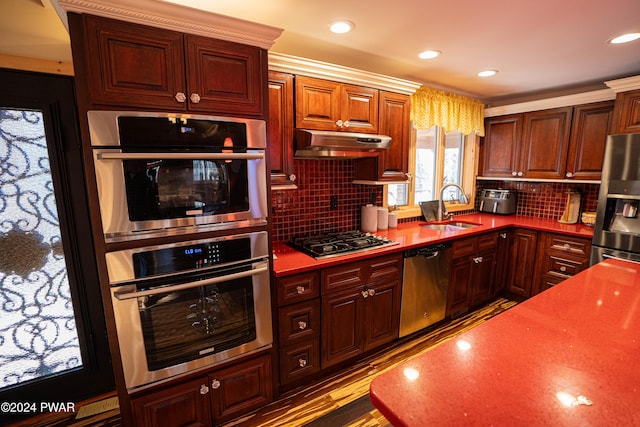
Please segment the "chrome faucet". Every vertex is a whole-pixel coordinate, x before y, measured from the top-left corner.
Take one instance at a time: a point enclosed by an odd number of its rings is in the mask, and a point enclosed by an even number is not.
[[[465,204],[469,203],[469,197],[464,193],[464,189],[459,185],[454,183],[449,183],[442,186],[440,190],[440,199],[438,205],[437,217],[437,221],[442,221],[444,216],[447,212],[445,204],[443,199],[444,197],[444,190],[447,188],[452,186],[457,188],[460,192],[461,195],[459,199],[460,202]]]

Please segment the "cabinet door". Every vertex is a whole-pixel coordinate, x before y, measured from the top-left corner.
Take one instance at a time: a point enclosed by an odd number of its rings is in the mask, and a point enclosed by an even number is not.
[[[574,107],[570,144],[565,176],[568,178],[579,179],[599,180],[601,176],[606,140],[610,130],[612,120],[614,101],[606,101]]]
[[[381,90],[380,95],[379,122],[379,133],[391,137],[391,147],[378,155],[382,164],[382,172],[378,179],[402,180],[406,179],[406,173],[408,173],[408,164],[410,145],[410,96],[382,91]]]
[[[508,261],[510,265],[509,271],[508,290],[512,293],[526,297],[530,297],[534,278],[534,270],[536,253],[537,231],[518,229],[514,231],[510,254]]]
[[[612,133],[636,133],[640,132],[640,90],[635,90],[633,91],[618,93],[616,97]]]
[[[354,132],[365,133],[378,133],[378,113],[379,109],[378,90],[370,88],[352,85],[343,84],[341,87],[341,99],[340,118],[343,123],[339,130]]]
[[[210,407],[210,387],[206,377],[183,383],[179,385],[167,387],[159,391],[147,394],[141,397],[134,397],[131,402],[133,410],[134,422],[135,426],[160,426],[175,427],[188,425],[196,427],[212,426]]]
[[[446,316],[450,316],[467,311],[469,304],[469,290],[473,273],[472,262],[469,256],[464,256],[452,260],[450,268],[449,281],[449,288],[447,298],[447,303]]]
[[[474,268],[471,288],[470,303],[472,306],[487,302],[492,298],[495,279],[496,263],[497,253],[495,249],[486,251],[479,252],[477,256],[472,257],[473,266]]]
[[[248,360],[220,370],[209,375],[209,379],[211,390],[211,399],[213,411],[213,416],[216,422],[221,422],[229,420],[271,402],[273,395],[271,376],[271,357],[267,354],[254,359]],[[156,425],[165,425],[161,423]]]
[[[296,127],[309,129],[324,130],[338,130],[337,122],[340,118],[340,83],[307,77],[298,76],[295,78],[296,122]]]
[[[84,29],[86,48],[80,52],[74,48],[74,61],[78,69],[87,73],[86,79],[91,103],[107,105],[161,109],[182,110],[186,109],[186,103],[176,100],[176,94],[185,92],[183,37],[181,33],[83,14],[80,18],[72,13],[70,19],[71,31],[78,31],[77,26],[84,25]]]
[[[482,142],[482,163],[479,175],[487,177],[510,177],[517,174],[520,151],[520,144],[522,132],[522,122],[523,116],[520,114],[515,114],[489,118],[485,120],[485,136]]]
[[[498,236],[497,254],[496,265],[494,295],[496,295],[507,288],[508,276],[510,262],[509,257],[512,238],[512,233],[511,229],[506,231],[499,231]]]
[[[294,118],[293,105],[293,94],[294,79],[293,75],[279,72],[269,72],[268,94],[269,98],[269,115],[268,152],[270,165],[271,189],[281,189],[296,188],[294,171],[293,122]]]
[[[365,296],[360,292],[366,292],[363,287],[359,287],[329,294],[322,297],[322,369],[331,366],[362,353],[363,349],[364,314]]]
[[[367,285],[367,291],[369,295],[366,299],[366,313],[364,323],[365,328],[364,335],[365,340],[364,347],[364,351],[371,349],[392,341],[398,337],[399,330],[400,308],[401,288],[399,280]]]
[[[520,162],[520,166],[517,175],[525,178],[546,179],[559,179],[564,178],[569,139],[572,111],[570,107],[538,111],[524,114],[524,120]]]
[[[266,89],[266,77],[267,73],[266,52],[260,48],[231,42],[190,35],[185,35],[186,56],[187,68],[188,105],[190,110],[195,111],[252,116],[263,116],[263,84]]]

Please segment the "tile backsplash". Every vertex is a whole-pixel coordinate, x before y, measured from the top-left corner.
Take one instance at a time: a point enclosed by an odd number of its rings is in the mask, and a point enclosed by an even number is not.
[[[476,187],[478,196],[481,189],[492,188],[515,190],[518,194],[517,215],[529,216],[552,219],[559,219],[564,212],[567,201],[567,192],[572,191],[581,191],[581,211],[596,211],[599,188],[599,184],[576,184],[565,182],[559,183],[508,181],[484,181],[477,181]],[[476,209],[479,209],[479,198],[476,197]]]
[[[374,197],[377,205],[382,206],[382,186],[352,184],[354,172],[354,160],[294,160],[297,190],[272,191],[272,227],[274,241],[288,241],[294,236],[305,236],[337,231],[348,231],[358,229],[360,225],[360,209]],[[330,196],[338,196],[338,209],[334,210],[330,209]]]
[[[287,241],[296,235],[305,236],[337,231],[348,231],[358,229],[360,224],[360,209],[374,197],[377,205],[381,205],[383,186],[352,184],[354,169],[354,160],[295,160],[294,165],[298,188],[294,190],[273,190],[272,195],[272,227],[274,241]],[[581,191],[582,211],[596,211],[599,184],[548,183],[501,181],[483,181],[477,181],[477,192],[485,188],[501,188],[515,190],[518,194],[517,214],[545,218],[558,219],[562,216],[567,200],[567,191]],[[330,208],[330,196],[338,196],[338,209],[334,210]],[[420,217],[404,219],[400,222],[406,222],[420,219]],[[476,197],[476,210],[479,206],[478,196]]]

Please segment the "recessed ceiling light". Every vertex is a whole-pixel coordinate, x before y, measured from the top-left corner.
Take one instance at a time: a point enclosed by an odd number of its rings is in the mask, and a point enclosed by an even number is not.
[[[618,44],[630,42],[635,40],[640,39],[640,33],[629,33],[614,38],[609,41],[609,43],[614,44]]]
[[[437,50],[427,50],[422,52],[418,55],[420,59],[432,59],[437,57],[441,55],[443,53]]]
[[[480,77],[488,77],[496,75],[499,72],[496,70],[484,70],[486,71],[482,71],[477,74]]]
[[[333,33],[342,34],[350,32],[354,28],[354,24],[353,23],[349,21],[342,20],[340,21],[336,21],[330,24],[330,29]]]

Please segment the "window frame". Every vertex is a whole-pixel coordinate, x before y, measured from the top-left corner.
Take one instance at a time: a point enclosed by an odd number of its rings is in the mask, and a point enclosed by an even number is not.
[[[464,144],[462,178],[462,186],[469,195],[469,204],[453,203],[445,201],[445,205],[449,213],[471,210],[475,208],[476,186],[476,180],[478,165],[479,138],[475,132],[468,135],[464,135]],[[415,187],[416,156],[417,138],[417,130],[411,125],[409,152],[409,174],[409,187],[408,196],[409,204],[406,206],[398,206],[395,211],[399,218],[405,218],[422,217],[422,213],[420,207],[414,203]],[[436,182],[442,183],[444,177],[444,157],[445,131],[438,125],[436,142],[437,146],[436,151]],[[384,185],[383,200],[384,206],[389,207],[388,202],[388,186]],[[441,185],[436,187],[436,193],[441,187]]]

